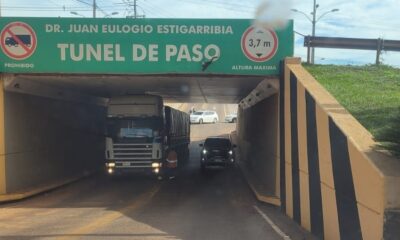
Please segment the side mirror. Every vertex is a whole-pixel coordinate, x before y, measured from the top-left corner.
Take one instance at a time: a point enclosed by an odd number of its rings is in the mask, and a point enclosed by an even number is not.
[[[201,143],[201,144],[198,145],[201,147],[203,147],[205,145]]]
[[[237,145],[235,144],[234,143],[232,147],[234,148],[237,148]]]

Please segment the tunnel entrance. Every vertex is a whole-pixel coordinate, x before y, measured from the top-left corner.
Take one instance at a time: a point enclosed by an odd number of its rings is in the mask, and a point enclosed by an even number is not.
[[[192,127],[192,156],[199,156],[199,145],[207,136],[225,136],[238,145],[237,158],[244,159],[239,164],[254,175],[271,199],[270,203],[279,205],[279,187],[278,126],[278,93],[283,59],[293,55],[293,21],[280,29],[272,29],[249,20],[138,19],[133,22],[125,19],[76,19],[0,18],[1,36],[7,36],[8,40],[0,38],[1,75],[0,104],[0,141],[3,154],[0,160],[0,195],[11,195],[20,192],[31,194],[34,187],[39,192],[78,178],[104,167],[106,138],[104,133],[106,128],[107,106],[112,98],[143,94],[161,96],[166,104],[175,105],[182,110],[194,104],[208,104],[197,109],[223,111],[225,115],[234,111],[228,106],[222,107],[212,104],[239,104],[237,124],[222,124]],[[237,173],[221,175],[241,185],[244,181],[236,180]],[[30,39],[31,45],[27,46],[21,38]],[[19,44],[3,45],[5,41],[14,41]],[[262,141],[266,141],[268,146],[263,146]],[[267,121],[268,127],[262,126]]]
[[[191,109],[216,111],[220,117],[219,122],[223,122],[226,115],[237,112],[238,101],[242,99],[255,89],[262,94],[262,87],[277,90],[265,82],[278,81],[257,76],[211,76],[207,77],[195,76],[137,76],[133,75],[115,76],[102,76],[101,81],[95,81],[99,76],[60,76],[17,74],[8,76],[4,79],[5,135],[6,141],[5,146],[11,157],[7,160],[6,173],[7,192],[15,192],[28,188],[91,172],[96,169],[104,167],[104,145],[106,122],[106,107],[109,99],[116,96],[124,96],[138,94],[156,94],[162,96],[166,105],[171,106],[188,113]],[[198,144],[209,136],[224,136],[229,138],[231,132],[235,130],[237,124],[230,124],[226,126],[221,124],[211,130],[202,131],[202,125],[193,125],[191,138],[193,144]],[[259,96],[260,100],[266,96]]]
[[[263,86],[262,81],[275,81],[280,72],[280,63],[284,58],[293,54],[293,23],[289,22],[283,29],[273,29],[257,24],[250,20],[138,19],[134,22],[124,19],[1,18],[0,23],[4,42],[11,40],[19,44],[1,44],[0,58],[4,59],[0,67],[3,82],[4,138],[3,145],[5,157],[0,166],[1,185],[0,193],[9,193],[60,178],[66,178],[76,173],[87,173],[103,158],[104,136],[105,108],[110,98],[125,95],[148,94],[161,96],[165,102],[178,103],[238,103],[258,86],[259,90],[253,98],[253,103],[260,101],[259,93],[273,85]],[[31,42],[29,46],[23,41],[22,36]]]

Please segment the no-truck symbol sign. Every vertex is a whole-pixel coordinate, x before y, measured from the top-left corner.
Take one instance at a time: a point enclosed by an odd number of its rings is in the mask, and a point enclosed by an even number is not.
[[[276,34],[273,30],[261,27],[252,26],[247,29],[242,35],[241,44],[242,50],[246,57],[252,61],[257,62],[264,62],[272,58],[276,54],[278,46],[278,39]]]
[[[28,24],[21,22],[12,22],[4,27],[0,35],[0,41],[1,47],[4,53],[9,57],[16,60],[23,60],[31,56],[34,52],[36,48],[37,42],[36,34],[32,28]]]

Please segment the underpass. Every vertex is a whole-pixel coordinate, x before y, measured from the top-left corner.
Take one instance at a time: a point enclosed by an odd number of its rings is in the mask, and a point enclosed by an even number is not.
[[[144,33],[121,33],[111,36],[103,32],[66,32],[71,25],[81,25],[95,29],[103,24],[128,25],[125,19],[113,20],[1,18],[3,36],[22,35],[29,35],[38,42],[29,46],[3,46],[1,55],[0,124],[0,201],[11,201],[39,195],[21,202],[2,205],[1,210],[4,214],[0,236],[7,238],[97,238],[102,237],[202,239],[206,238],[285,239],[287,234],[294,239],[309,238],[299,226],[321,239],[389,239],[396,234],[400,203],[398,184],[400,167],[394,158],[375,150],[373,137],[324,89],[302,67],[299,59],[290,58],[293,54],[293,31],[291,22],[283,29],[271,29],[254,25],[251,20],[135,20],[136,24],[150,26],[154,30]],[[216,110],[221,122],[226,114],[238,112],[238,124],[192,125],[191,157],[175,181],[160,182],[150,178],[135,177],[111,181],[101,174],[104,170],[104,149],[106,108],[110,98],[138,94],[161,95],[166,103],[187,112],[193,107],[197,110]],[[238,168],[200,175],[198,142],[209,136],[227,135],[237,144]],[[159,26],[176,26],[185,30],[189,24],[196,26],[192,33],[158,31]],[[209,33],[196,31],[210,25],[220,31]],[[57,190],[49,190],[75,182]]]
[[[0,193],[3,200],[19,199],[49,189],[64,182],[69,182],[91,173],[104,166],[104,148],[106,113],[107,104],[113,97],[144,94],[161,96],[165,102],[175,104],[187,104],[181,109],[187,112],[193,107],[198,110],[204,108],[204,104],[209,104],[205,110],[217,110],[222,122],[226,114],[237,111],[236,104],[260,83],[278,72],[279,59],[291,54],[292,46],[281,46],[278,52],[276,48],[277,42],[272,46],[267,46],[264,52],[258,57],[264,59],[269,54],[268,58],[273,59],[270,68],[261,69],[255,74],[247,69],[242,70],[238,65],[249,65],[249,59],[242,52],[240,38],[255,31],[248,20],[219,20],[215,21],[193,20],[190,29],[200,30],[209,25],[218,30],[206,34],[199,32],[196,38],[191,38],[189,33],[182,34],[177,32],[165,34],[163,26],[180,26],[185,29],[188,25],[185,20],[166,21],[162,20],[140,21],[139,25],[148,27],[151,31],[140,33],[140,38],[132,39],[128,33],[119,32],[116,38],[104,32],[98,31],[70,32],[71,26],[83,26],[97,29],[108,24],[127,26],[125,20],[101,20],[101,23],[87,19],[82,22],[71,19],[11,19],[4,20],[3,36],[17,41],[20,35],[30,39],[32,44],[28,46],[21,44],[3,46],[1,54],[7,59],[1,66],[3,87],[1,103],[3,128],[2,139],[3,158],[0,162]],[[277,34],[292,40],[289,27],[276,33],[259,29],[260,34],[268,38]],[[255,48],[247,54],[252,57],[259,50]],[[180,38],[177,43],[171,42],[171,36]],[[229,105],[211,105],[216,103],[233,104]],[[231,40],[237,43],[233,47],[230,43]],[[149,44],[154,39],[159,39],[153,44]]]

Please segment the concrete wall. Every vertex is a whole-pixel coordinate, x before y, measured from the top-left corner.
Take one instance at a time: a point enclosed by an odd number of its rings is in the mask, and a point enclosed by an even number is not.
[[[262,200],[275,205],[280,205],[279,198],[280,193],[279,182],[280,177],[279,166],[280,161],[279,158],[279,97],[278,91],[279,87],[277,79],[271,79],[263,82],[247,97],[239,103],[237,130],[235,140],[237,142],[241,164],[249,174],[246,174],[249,179],[252,187],[262,199]]]
[[[2,193],[11,193],[56,182],[91,171],[103,165],[104,155],[104,139],[103,134],[105,119],[105,108],[101,106],[38,96],[13,92],[1,91],[4,95],[3,102],[0,106],[4,109],[4,139],[3,146],[5,150],[4,161],[5,178],[1,182],[6,183]],[[2,165],[0,160],[0,171]]]
[[[242,154],[241,159],[246,162],[248,168],[256,175],[260,182],[265,186],[264,190],[272,196],[276,196],[277,189],[275,184],[277,179],[276,172],[276,166],[278,162],[277,142],[278,132],[278,95],[276,94],[263,100],[252,107],[247,109],[239,109],[240,120],[238,124],[240,125],[238,133]]]
[[[299,59],[287,59],[285,66],[284,75],[281,80],[280,88],[282,112],[280,123],[283,127],[280,137],[282,141],[281,164],[284,173],[281,177],[281,199],[283,211],[297,222],[320,238],[329,240],[344,239],[398,239],[398,228],[400,203],[400,162],[386,154],[375,150],[375,143],[370,133],[353,117],[300,65]]]

